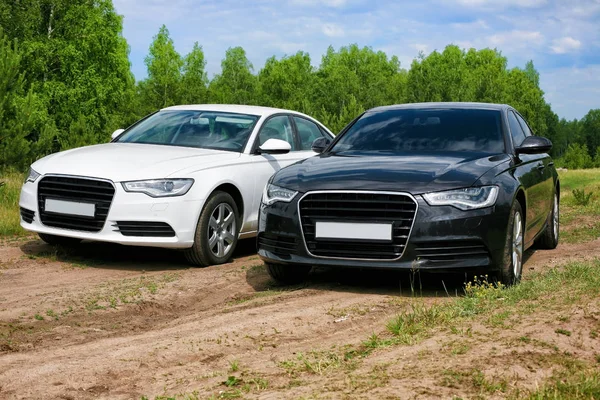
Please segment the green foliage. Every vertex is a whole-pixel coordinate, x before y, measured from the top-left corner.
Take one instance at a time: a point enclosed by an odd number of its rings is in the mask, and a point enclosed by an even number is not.
[[[584,189],[574,189],[572,192],[574,197],[575,203],[578,205],[583,206],[587,206],[590,202],[593,192],[586,193]]]
[[[207,102],[207,89],[208,81],[207,74],[205,71],[206,63],[202,47],[195,41],[192,51],[185,57],[184,61],[181,91],[182,103],[191,104],[201,104]]]
[[[17,119],[2,120],[17,131],[9,141],[20,161],[8,160],[12,166],[23,168],[34,159],[52,151],[60,150],[75,143],[97,143],[105,140],[107,133],[120,123],[133,96],[134,79],[130,71],[127,43],[122,36],[122,17],[116,14],[111,0],[57,0],[51,1],[33,0],[24,2],[3,2],[0,6],[0,26],[4,27],[9,40],[19,39],[19,47],[12,47],[18,55],[19,72],[15,74],[2,71],[1,75],[16,84],[9,96],[0,93],[0,102],[13,105],[12,113]],[[87,135],[85,139],[71,138],[72,130],[81,131],[83,125]],[[6,46],[3,44],[3,60],[17,60],[14,56],[4,57]]]
[[[158,34],[154,38],[150,46],[148,55],[145,59],[145,63],[148,71],[148,78],[139,85],[139,93],[141,97],[142,105],[141,110],[143,114],[146,114],[160,108],[180,103],[181,97],[181,85],[182,77],[181,75],[184,62],[182,58],[175,49],[173,41],[170,37],[168,30],[164,24],[159,30]]]
[[[246,54],[244,49],[240,47],[236,47],[227,49],[225,57],[222,61],[221,65],[222,71],[220,75],[216,75],[211,82],[209,88],[211,100],[217,103],[242,104],[255,104],[256,96],[255,92],[257,84],[257,77],[252,73],[253,69],[251,62],[247,59]]]
[[[528,120],[535,134],[548,137],[553,141],[552,155],[561,158],[567,168],[586,168],[600,164],[600,109],[591,111],[580,121],[560,120],[546,101],[539,85],[539,74],[531,60],[522,68],[507,69],[507,58],[495,49],[465,50],[453,45],[427,55],[420,54],[408,71],[402,68],[397,57],[354,44],[336,49],[329,47],[317,69],[312,64],[310,55],[302,51],[280,58],[270,57],[256,75],[243,47],[228,48],[221,64],[221,72],[209,80],[206,71],[206,60],[201,44],[196,42],[188,55],[179,54],[166,26],[160,27],[151,44],[146,59],[147,77],[136,84],[130,70],[127,43],[122,35],[122,18],[115,11],[111,0],[32,0],[28,1],[0,1],[0,26],[6,32],[0,39],[0,168],[25,169],[30,162],[49,153],[74,147],[108,141],[111,133],[158,109],[175,104],[211,103],[255,104],[297,110],[314,116],[338,133],[359,114],[372,107],[409,102],[464,101],[507,103],[518,109]]]
[[[570,169],[574,169],[591,168],[593,165],[592,159],[588,151],[587,144],[582,144],[574,143],[569,145],[563,157],[560,162],[563,166]]]

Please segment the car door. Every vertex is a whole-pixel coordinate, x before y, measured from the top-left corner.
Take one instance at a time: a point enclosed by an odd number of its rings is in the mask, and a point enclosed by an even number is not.
[[[543,158],[539,155],[521,154],[515,157],[515,177],[522,185],[526,193],[527,205],[525,220],[526,220],[526,227],[524,239],[526,245],[533,240],[542,227],[544,222],[543,218],[544,214],[543,209],[544,196],[543,177]],[[521,145],[526,136],[519,121],[515,112],[508,110],[508,119],[513,149]]]
[[[252,210],[249,215],[248,225],[250,230],[256,230],[259,206],[264,188],[269,178],[280,169],[293,163],[309,157],[316,154],[309,149],[305,150],[300,146],[291,116],[287,114],[278,114],[270,117],[261,125],[252,150],[251,159],[251,167],[255,181],[252,205]],[[291,152],[284,154],[260,154],[258,148],[267,140],[272,138],[287,141],[291,147]]]
[[[552,212],[553,206],[554,184],[552,171],[553,161],[549,154],[544,153],[536,155],[542,164],[540,168],[543,190],[543,196],[541,193],[540,206],[544,217],[543,221],[546,222],[548,215]],[[520,114],[516,112],[516,116],[526,136],[534,135],[528,124]]]

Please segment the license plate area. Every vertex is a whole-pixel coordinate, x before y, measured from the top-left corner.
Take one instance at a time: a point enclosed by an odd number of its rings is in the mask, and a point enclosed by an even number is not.
[[[79,202],[68,201],[53,199],[46,199],[44,206],[44,211],[50,213],[79,216],[94,218],[95,214],[95,204],[91,203]]]
[[[320,240],[337,240],[360,241],[367,241],[392,242],[392,223],[362,223],[340,222],[335,222],[317,221],[315,224],[315,239]]]

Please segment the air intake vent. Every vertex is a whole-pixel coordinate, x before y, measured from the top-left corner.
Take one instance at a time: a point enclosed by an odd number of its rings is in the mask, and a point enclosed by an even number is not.
[[[23,221],[27,223],[32,223],[35,215],[35,212],[21,207],[20,210],[20,214]]]
[[[462,261],[476,258],[489,257],[489,253],[484,244],[478,241],[440,241],[438,242],[417,243],[415,248],[416,256],[420,259],[440,263],[456,261]]]
[[[270,233],[264,232],[259,235],[258,240],[259,246],[263,249],[271,252],[276,254],[283,255],[295,254],[297,250],[297,241],[295,237],[286,236]]]
[[[143,221],[117,221],[113,226],[117,228],[114,230],[119,232],[125,236],[154,237],[175,237],[175,232],[169,224],[163,222]]]

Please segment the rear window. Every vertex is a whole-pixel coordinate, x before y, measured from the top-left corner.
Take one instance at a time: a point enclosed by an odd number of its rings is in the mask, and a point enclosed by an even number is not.
[[[504,151],[504,143],[501,131],[501,113],[497,110],[465,109],[401,109],[370,112],[365,114],[343,134],[330,151],[338,153],[343,152],[376,152],[395,153],[431,151],[435,152],[456,151],[480,152],[496,154]]]

